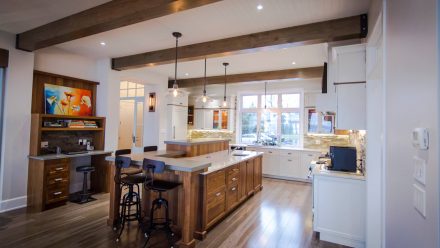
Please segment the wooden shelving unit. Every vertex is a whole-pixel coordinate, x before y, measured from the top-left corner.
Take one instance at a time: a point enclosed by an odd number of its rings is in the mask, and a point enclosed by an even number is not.
[[[105,117],[87,116],[72,116],[60,115],[38,114],[32,114],[31,125],[31,134],[30,151],[30,155],[36,156],[41,154],[41,140],[43,133],[48,132],[54,133],[58,132],[62,133],[63,132],[89,132],[93,133],[93,139],[94,145],[96,150],[104,150],[105,130]],[[98,128],[80,128],[58,127],[43,127],[44,121],[54,121],[57,120],[73,120],[96,121]]]

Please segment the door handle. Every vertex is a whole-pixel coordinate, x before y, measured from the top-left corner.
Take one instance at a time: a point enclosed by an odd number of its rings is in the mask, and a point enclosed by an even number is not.
[[[173,126],[173,139],[175,139],[175,133],[176,135],[175,130],[175,126]]]

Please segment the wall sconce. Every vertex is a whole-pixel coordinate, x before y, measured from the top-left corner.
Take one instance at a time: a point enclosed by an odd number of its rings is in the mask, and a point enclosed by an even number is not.
[[[152,92],[154,93],[149,93],[149,98],[148,105],[149,103],[148,109],[149,107],[149,112],[155,112],[156,104],[156,93]]]

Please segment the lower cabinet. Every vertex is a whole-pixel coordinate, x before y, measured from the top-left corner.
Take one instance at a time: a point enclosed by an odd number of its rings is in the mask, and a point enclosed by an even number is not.
[[[68,199],[69,195],[69,186],[70,174],[69,170],[70,160],[68,159],[40,160],[30,159],[28,170],[28,190],[27,205],[30,212],[40,212],[65,203]]]
[[[233,211],[236,207],[250,196],[259,191],[262,187],[262,156],[258,156],[258,157],[230,166],[224,169],[201,175],[201,201],[199,205],[199,209],[201,213],[201,217],[197,227],[196,238],[203,239],[206,233],[210,228],[221,220],[224,216]]]
[[[352,247],[365,247],[366,199],[365,179],[355,179],[322,175],[313,175],[313,230],[320,233],[320,239],[326,241]]]

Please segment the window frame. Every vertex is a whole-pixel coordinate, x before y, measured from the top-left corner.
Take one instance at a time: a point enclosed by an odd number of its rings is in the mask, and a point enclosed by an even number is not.
[[[304,91],[300,89],[283,89],[281,90],[273,90],[267,91],[267,95],[278,95],[277,104],[278,108],[270,108],[264,109],[264,104],[262,99],[264,95],[264,92],[258,91],[254,91],[238,92],[238,102],[236,128],[236,139],[238,143],[242,143],[241,136],[242,138],[242,113],[250,112],[257,113],[257,135],[261,129],[260,124],[263,111],[273,112],[277,113],[277,137],[281,137],[281,117],[282,113],[288,113],[293,112],[299,114],[299,141],[298,146],[293,145],[283,144],[280,146],[297,147],[303,147],[304,133]],[[300,101],[299,108],[282,108],[282,94],[300,94]],[[257,108],[243,108],[243,96],[249,96],[252,95],[257,95],[258,99]]]

